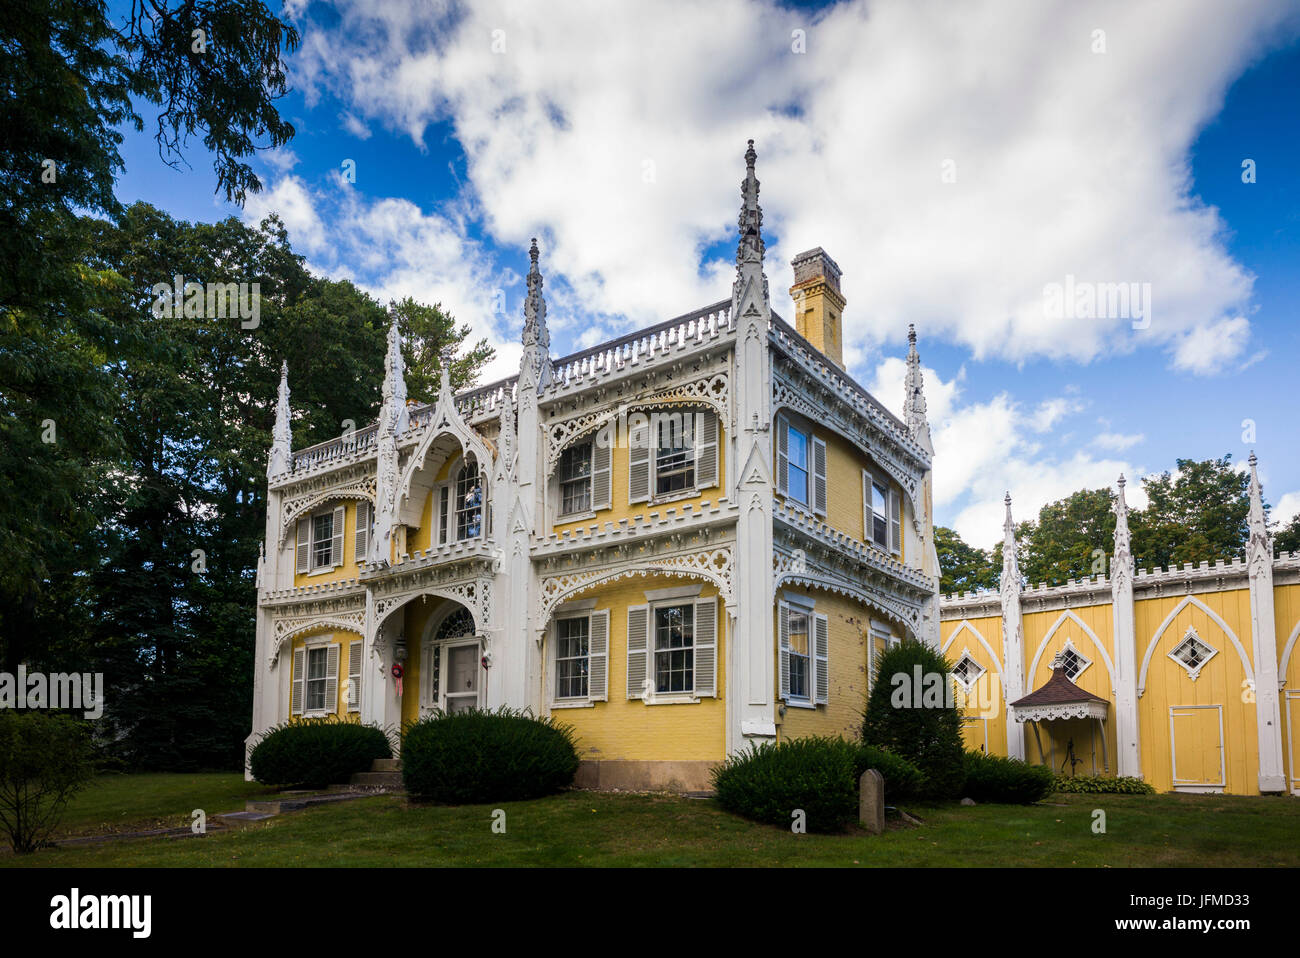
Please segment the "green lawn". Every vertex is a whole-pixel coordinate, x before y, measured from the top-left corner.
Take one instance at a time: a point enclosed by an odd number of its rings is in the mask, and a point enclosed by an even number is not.
[[[192,774],[155,773],[151,774],[102,774],[70,802],[55,838],[152,829],[189,825],[193,809],[203,809],[209,817],[221,812],[241,810],[248,799],[274,794],[274,790],[255,783],[245,782],[242,773],[198,773]]]
[[[737,819],[707,800],[657,796],[572,792],[542,800],[505,804],[507,833],[492,833],[492,806],[438,807],[412,805],[400,796],[379,796],[291,813],[245,828],[199,838],[143,839],[69,848],[50,848],[28,857],[1,856],[0,866],[109,866],[813,866],[1300,866],[1300,802],[1287,798],[1174,795],[1148,796],[1056,795],[1049,804],[1028,807],[987,805],[909,809],[926,823],[921,826],[896,826],[879,838],[858,831],[836,836],[802,835]],[[158,781],[152,794],[158,807],[220,809],[220,798],[241,797],[258,790],[239,781],[213,779],[194,791]],[[106,816],[107,790],[78,808],[81,822]],[[1106,835],[1092,834],[1093,809],[1107,812]],[[102,788],[146,782],[150,777],[138,776]],[[130,797],[137,812],[150,804],[147,797]]]

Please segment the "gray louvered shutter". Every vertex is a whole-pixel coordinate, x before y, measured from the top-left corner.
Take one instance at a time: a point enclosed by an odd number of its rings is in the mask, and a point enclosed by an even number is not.
[[[297,523],[296,540],[296,565],[298,573],[306,573],[310,571],[310,518],[304,519],[300,518]]]
[[[824,614],[814,614],[812,617],[814,628],[815,688],[816,704],[828,704],[829,680],[828,658],[829,652],[829,628],[828,617]]]
[[[653,445],[650,427],[648,421],[642,421],[632,432],[629,443],[629,503],[648,501],[650,497],[650,464]]]
[[[303,711],[304,678],[305,658],[305,649],[300,648],[293,652],[291,695],[291,715],[301,715]]]
[[[710,597],[695,601],[693,634],[694,640],[694,694],[700,697],[714,697],[716,692],[717,628],[717,597]]]
[[[783,416],[779,416],[777,420],[777,492],[783,495],[787,495],[788,487],[789,460],[788,456],[789,436],[789,421]]]
[[[358,562],[363,561],[367,556],[369,537],[370,515],[370,503],[366,500],[358,500],[356,507],[356,523],[354,547],[355,551],[354,559]]]
[[[607,426],[598,432],[593,442],[592,455],[592,510],[609,509],[612,504],[612,448],[611,427]]]
[[[784,602],[779,602],[779,668],[780,696],[782,700],[788,700],[790,696],[790,606]]]
[[[649,652],[648,646],[649,606],[632,606],[628,610],[627,648],[627,695],[629,699],[642,698],[645,692],[645,685],[647,677]]]
[[[718,419],[716,413],[711,410],[707,410],[696,415],[695,456],[695,487],[699,490],[711,488],[718,484],[718,454],[719,440]]]
[[[344,526],[345,506],[338,506],[333,511],[331,554],[330,565],[335,566],[341,565],[343,561]]]
[[[327,649],[326,687],[325,698],[327,712],[338,712],[338,693],[339,655],[340,647],[338,643],[331,642]]]
[[[872,480],[871,475],[865,468],[862,472],[862,485],[863,503],[864,541],[868,542],[872,541],[873,518],[872,505]]]
[[[821,516],[825,516],[827,512],[827,450],[826,443],[822,440],[814,438],[812,442],[813,462],[813,495],[812,499],[815,513]]]
[[[890,552],[897,556],[901,554],[901,531],[900,498],[898,493],[891,485],[887,499],[889,514],[889,532]]]
[[[361,691],[362,641],[358,640],[349,643],[348,668],[348,712],[359,712],[361,703]]]
[[[591,612],[589,632],[588,698],[592,701],[608,701],[608,652],[609,610],[599,610]]]

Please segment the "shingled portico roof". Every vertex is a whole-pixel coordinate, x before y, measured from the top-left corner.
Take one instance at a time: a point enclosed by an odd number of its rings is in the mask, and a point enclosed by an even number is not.
[[[1092,718],[1105,719],[1109,703],[1098,696],[1080,688],[1067,677],[1065,668],[1059,665],[1054,668],[1048,681],[1038,689],[1009,704],[1012,715],[1018,722],[1076,718]]]

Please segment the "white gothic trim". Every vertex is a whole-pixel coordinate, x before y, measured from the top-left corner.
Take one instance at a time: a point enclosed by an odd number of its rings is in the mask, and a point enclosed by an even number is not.
[[[1163,636],[1183,609],[1190,605],[1197,607],[1207,614],[1220,628],[1228,638],[1237,652],[1251,687],[1255,686],[1255,675],[1250,662],[1237,636],[1222,618],[1194,595],[1188,595],[1176,605],[1157,629],[1145,652],[1138,680],[1137,690],[1139,698],[1144,694],[1148,669],[1155,650]]]
[[[1000,659],[984,636],[967,620],[964,618],[942,646],[941,652],[945,653],[963,631],[969,631],[988,654],[998,674],[999,682],[1003,682],[1003,667]]]
[[[1114,668],[1108,652],[1095,633],[1073,610],[1067,609],[1061,613],[1038,646],[1026,679],[1032,682],[1037,673],[1040,662],[1048,644],[1057,631],[1069,620],[1080,628],[1092,641],[1099,653],[1106,668],[1112,690],[1115,688]],[[1076,645],[1075,651],[1083,655]],[[1066,643],[1071,642],[1067,636]]]

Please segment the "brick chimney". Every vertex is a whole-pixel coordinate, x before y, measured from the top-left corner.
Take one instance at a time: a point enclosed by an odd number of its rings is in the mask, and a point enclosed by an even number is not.
[[[844,368],[842,353],[842,314],[846,302],[840,290],[841,269],[826,252],[821,247],[798,254],[792,261],[794,284],[789,291],[795,305],[795,325],[797,332],[839,367]]]

